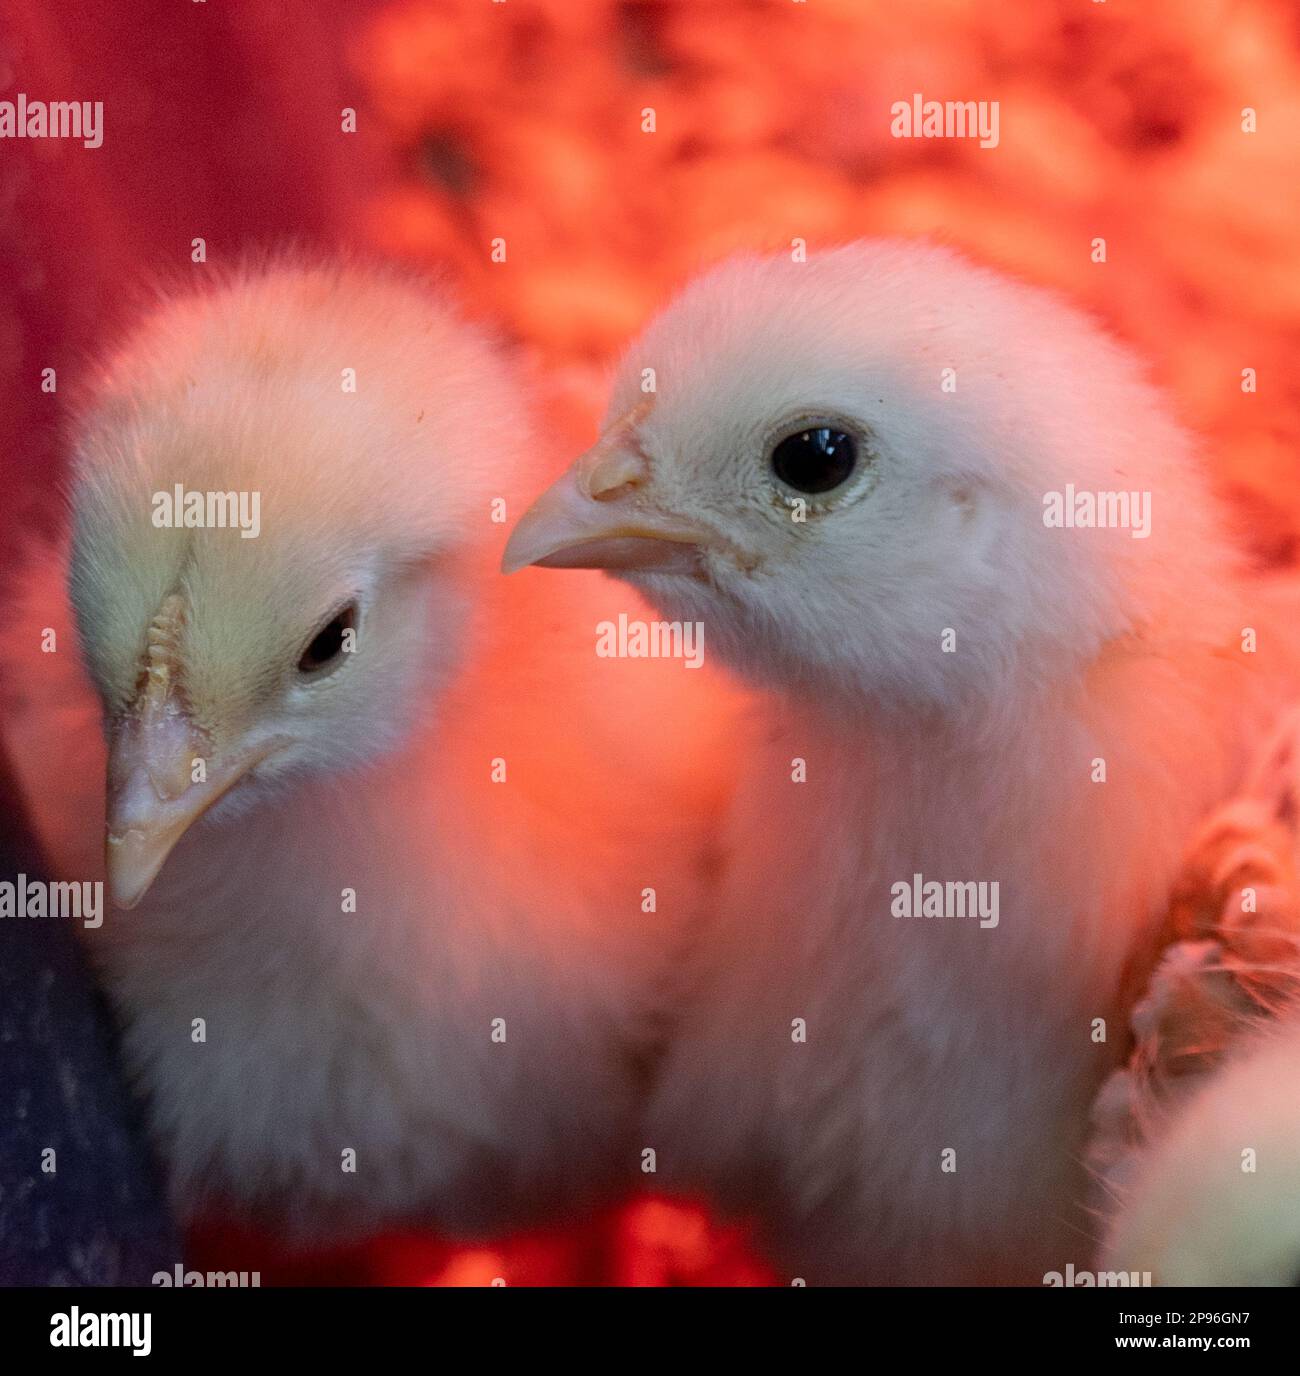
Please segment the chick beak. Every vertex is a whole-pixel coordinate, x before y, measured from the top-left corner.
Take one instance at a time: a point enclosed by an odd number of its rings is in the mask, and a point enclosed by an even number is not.
[[[650,572],[699,572],[703,550],[716,544],[716,537],[701,525],[659,510],[652,500],[650,466],[636,439],[636,428],[654,402],[650,397],[620,419],[547,490],[524,513],[511,535],[503,555],[502,569],[507,575],[531,564],[553,568],[590,568]]]
[[[264,742],[253,748],[238,750],[217,761],[210,760],[206,739],[170,697],[160,708],[153,703],[117,722],[111,734],[108,774],[106,868],[110,898],[118,908],[133,908],[144,897],[168,856],[187,829],[257,764],[279,747],[279,741]]]

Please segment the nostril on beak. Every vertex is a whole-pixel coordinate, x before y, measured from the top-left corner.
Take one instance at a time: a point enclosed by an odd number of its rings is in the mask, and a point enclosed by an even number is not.
[[[639,487],[648,476],[648,467],[644,456],[634,451],[622,449],[599,456],[584,475],[586,490],[592,499],[600,502],[615,500],[627,494],[628,490]]]

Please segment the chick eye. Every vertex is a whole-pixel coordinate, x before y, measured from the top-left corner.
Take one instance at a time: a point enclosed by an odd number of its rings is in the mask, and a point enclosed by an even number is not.
[[[780,441],[772,451],[771,464],[776,477],[787,486],[802,493],[817,494],[830,491],[844,483],[855,469],[857,455],[856,441],[848,433],[828,427],[815,427],[795,433]]]
[[[328,668],[336,667],[342,659],[346,642],[349,638],[347,634],[356,625],[356,604],[349,604],[338,612],[318,630],[298,661],[299,672],[305,674],[316,674]]]

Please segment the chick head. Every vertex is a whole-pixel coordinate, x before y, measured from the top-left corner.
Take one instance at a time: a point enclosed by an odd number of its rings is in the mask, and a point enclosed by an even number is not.
[[[1018,667],[1032,678],[1089,660],[1108,639],[1134,630],[1182,590],[1190,560],[1216,538],[1181,434],[1130,357],[1066,304],[937,248],[887,242],[855,244],[801,263],[780,257],[734,259],[695,282],[657,318],[625,356],[601,440],[525,514],[509,541],[504,566],[603,567],[637,585],[663,613],[704,622],[711,644],[744,673],[783,687],[799,685],[903,704],[943,705],[971,693],[995,694]],[[1154,511],[1149,531],[1050,527],[1048,495],[1067,486],[1151,495]]]
[[[115,902],[130,907],[141,899],[179,838],[202,816],[230,817],[307,773],[357,768],[396,747],[457,665],[492,500],[510,483],[524,441],[517,394],[493,349],[434,296],[388,272],[359,267],[278,265],[242,273],[210,293],[162,302],[109,364],[76,428],[70,591],[85,659],[102,702],[109,741],[108,874]]]

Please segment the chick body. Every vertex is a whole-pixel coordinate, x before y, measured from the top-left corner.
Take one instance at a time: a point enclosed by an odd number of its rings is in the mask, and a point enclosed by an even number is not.
[[[701,620],[714,651],[755,686],[753,733],[738,753],[738,794],[725,829],[722,892],[690,958],[691,982],[646,1133],[670,1179],[759,1217],[779,1265],[813,1283],[1031,1283],[1093,1255],[1081,1157],[1091,1097],[1124,1046],[1124,1013],[1152,960],[1167,889],[1191,828],[1238,780],[1253,733],[1268,721],[1295,669],[1283,609],[1294,590],[1249,581],[1225,536],[1191,444],[1132,358],[1061,301],[923,245],[861,243],[808,261],[739,258],[695,282],[631,347],[614,389],[607,438],[523,518],[506,561],[610,565],[673,618]],[[1048,498],[1078,491],[1151,497],[1146,531],[1053,524]],[[851,438],[858,460],[846,478],[818,471],[799,492],[777,466],[776,445],[821,434]],[[997,888],[998,920],[908,913],[899,896],[918,880]],[[658,569],[647,551],[656,539],[674,547]],[[652,404],[639,391],[648,369],[657,380]]]
[[[465,1233],[512,1225],[609,1196],[638,1178],[630,1114],[652,1044],[652,954],[695,893],[699,814],[708,794],[682,764],[701,719],[676,691],[675,664],[598,660],[595,623],[628,600],[590,578],[563,595],[497,578],[493,502],[507,510],[539,470],[536,442],[512,372],[441,300],[381,270],[281,265],[244,274],[206,296],[164,303],[115,359],[78,425],[69,585],[90,682],[74,662],[71,611],[48,567],[35,573],[11,640],[26,652],[10,670],[11,732],[59,875],[102,878],[105,749],[96,718],[103,713],[113,754],[137,752],[146,649],[166,606],[167,716],[206,743],[214,772],[231,759],[256,760],[181,836],[139,905],[86,934],[124,1028],[124,1048],[183,1215],[232,1208],[302,1238],[344,1237],[398,1221]],[[151,498],[174,485],[261,494],[261,531],[157,528]],[[294,668],[320,621],[347,598],[358,604],[356,653],[321,680]],[[38,654],[41,627],[58,628],[61,653]]]

